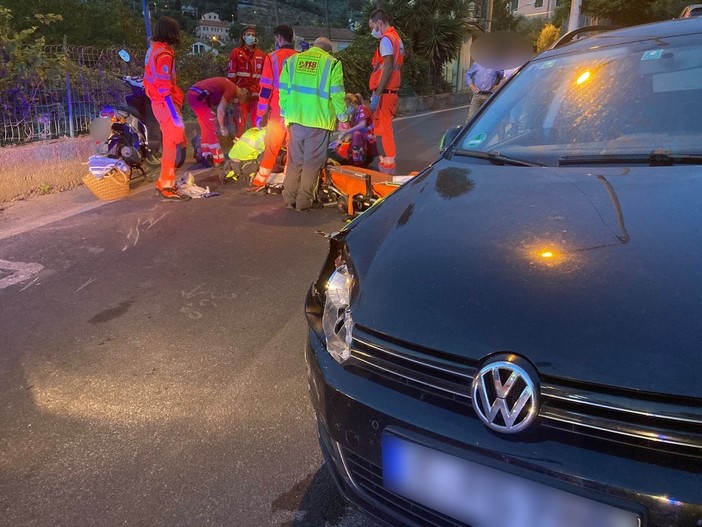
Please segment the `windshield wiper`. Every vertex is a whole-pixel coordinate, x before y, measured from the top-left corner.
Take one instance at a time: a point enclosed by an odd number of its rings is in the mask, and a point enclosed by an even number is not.
[[[626,164],[647,164],[650,166],[667,166],[691,164],[693,165],[702,164],[702,154],[672,154],[668,151],[660,150],[655,150],[648,154],[615,154],[562,156],[558,160],[558,166]]]
[[[456,149],[452,153],[459,156],[470,157],[487,160],[497,165],[507,165],[531,167],[541,167],[546,166],[540,163],[528,161],[503,155],[496,151],[488,151],[488,152],[476,150]]]

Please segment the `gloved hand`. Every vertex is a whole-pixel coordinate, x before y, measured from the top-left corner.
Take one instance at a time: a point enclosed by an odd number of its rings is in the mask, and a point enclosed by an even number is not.
[[[369,106],[371,111],[375,111],[377,109],[379,102],[379,96],[377,95],[372,95],[370,99],[370,106]]]
[[[228,136],[229,135],[229,131],[228,131],[227,127],[220,127],[220,134],[224,137]]]
[[[261,116],[257,116],[255,120],[255,124],[256,128],[260,130],[262,129],[262,125],[263,117]]]

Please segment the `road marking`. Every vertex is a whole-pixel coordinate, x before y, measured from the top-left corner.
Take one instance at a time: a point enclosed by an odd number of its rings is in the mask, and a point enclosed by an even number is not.
[[[77,289],[74,293],[77,293],[84,288],[96,280],[96,278],[92,278],[86,282]]]
[[[145,227],[144,230],[148,230],[165,217],[168,213],[163,213],[161,216],[154,220],[154,218],[150,217],[142,220],[140,216],[137,220],[136,225],[132,230],[131,228],[127,236],[127,244],[123,247],[122,252],[126,251],[129,247],[130,241],[133,237],[134,239],[132,246],[136,246],[139,240],[140,236],[140,227]]]
[[[3,289],[20,282],[27,280],[42,270],[43,266],[37,263],[12,262],[3,260],[0,260],[0,271],[10,271],[10,275],[0,279],[0,289]],[[39,277],[38,277],[25,287],[22,291],[36,282]]]
[[[394,121],[397,121],[410,119],[423,117],[435,114],[456,110],[469,108],[469,104],[464,106],[461,106],[447,109],[439,110],[408,116],[395,118]]]

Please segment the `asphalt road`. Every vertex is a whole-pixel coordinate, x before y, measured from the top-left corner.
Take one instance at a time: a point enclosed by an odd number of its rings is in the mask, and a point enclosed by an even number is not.
[[[49,222],[21,217],[21,208],[0,208],[0,526],[264,526],[370,526],[375,524],[343,504],[324,468],[316,437],[314,418],[308,399],[303,354],[305,331],[302,304],[307,289],[319,270],[327,249],[326,240],[314,232],[338,230],[343,224],[335,207],[303,214],[283,209],[281,196],[251,196],[236,185],[221,188],[222,197],[179,204],[158,202],[151,191],[136,193],[123,201],[71,209],[63,215],[51,207],[72,202],[70,196],[46,202],[45,218],[58,218]],[[436,157],[440,136],[447,127],[464,122],[466,108],[398,120],[396,127],[401,171],[418,170]],[[216,186],[215,177],[200,182]]]

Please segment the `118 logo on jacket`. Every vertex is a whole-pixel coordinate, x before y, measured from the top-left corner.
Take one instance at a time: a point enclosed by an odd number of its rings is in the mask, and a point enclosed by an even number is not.
[[[316,74],[316,70],[318,65],[318,62],[310,60],[305,60],[298,62],[296,67],[296,71],[300,73],[309,74],[313,75]]]

